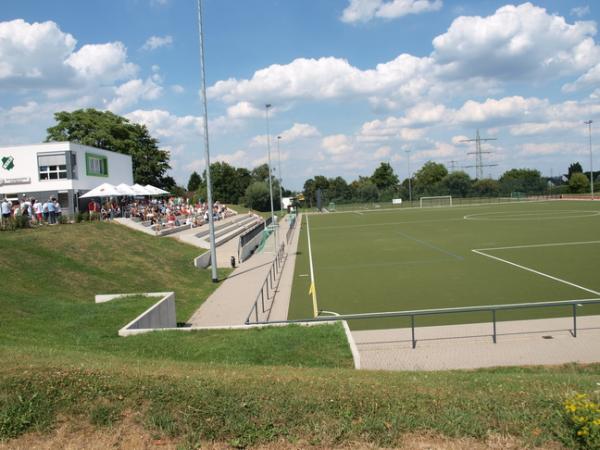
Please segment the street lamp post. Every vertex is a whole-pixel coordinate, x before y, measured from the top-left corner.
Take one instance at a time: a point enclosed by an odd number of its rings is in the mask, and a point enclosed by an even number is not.
[[[273,106],[270,104],[265,104],[266,116],[267,138],[268,161],[269,181],[270,200],[271,212],[271,225],[273,228],[275,235],[275,251],[277,251],[277,228],[275,223],[274,214],[273,194],[272,185],[272,178],[271,159],[270,140],[269,117],[269,109]]]
[[[207,193],[207,204],[209,220],[210,249],[211,255],[211,276],[213,282],[218,283],[217,264],[214,225],[212,195],[212,189],[210,173],[210,158],[209,147],[208,120],[205,73],[204,48],[203,15],[202,17],[202,0],[198,0],[197,6],[198,10],[198,19],[200,46],[201,78],[201,87],[203,103],[203,109],[205,160],[206,171]]]
[[[591,133],[591,125],[593,122],[592,120],[588,120],[583,123],[588,125],[589,135],[589,140],[590,162],[590,183],[591,195],[592,201],[594,198],[594,189],[593,168],[592,146]]]
[[[411,179],[410,160],[410,154],[411,150],[406,150],[407,155],[408,173],[409,193],[409,200],[411,203],[411,207],[412,205],[412,186]]]
[[[281,167],[280,146],[280,141],[282,138],[281,136],[277,136],[277,141],[278,163],[278,167],[279,173],[278,171],[279,178],[279,182],[280,204],[280,211],[284,210],[283,209],[282,185],[282,174]]]

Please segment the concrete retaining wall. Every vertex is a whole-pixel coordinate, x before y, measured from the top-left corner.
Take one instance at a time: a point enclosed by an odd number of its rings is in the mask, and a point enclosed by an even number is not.
[[[149,308],[125,326],[118,331],[119,336],[127,336],[135,334],[144,333],[149,330],[166,329],[176,329],[177,327],[175,304],[175,296],[174,292],[169,292],[158,302]]]
[[[249,258],[259,245],[263,236],[263,233],[258,233],[254,238],[249,241],[246,245],[238,249],[238,261],[242,262]],[[260,224],[256,226],[263,226]]]
[[[204,269],[210,266],[211,257],[210,255],[210,251],[206,251],[206,252],[201,255],[200,255],[194,259],[194,265],[197,269],[198,268]]]

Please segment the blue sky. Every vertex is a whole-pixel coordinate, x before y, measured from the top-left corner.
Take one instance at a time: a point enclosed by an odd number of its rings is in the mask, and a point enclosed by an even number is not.
[[[298,189],[312,175],[343,176],[348,180],[371,173],[381,161],[390,162],[402,179],[406,176],[408,150],[413,171],[430,159],[457,168],[473,165],[472,146],[461,141],[477,133],[499,139],[486,144],[486,176],[496,177],[511,167],[537,168],[545,175],[565,173],[570,162],[578,161],[589,171],[588,131],[582,121],[591,119],[600,127],[600,48],[597,35],[600,9],[590,1],[559,0],[518,3],[495,1],[401,0],[204,0],[207,80],[209,99],[209,127],[212,159],[251,168],[267,160],[265,104],[271,103],[270,125],[274,156],[279,139],[284,185]],[[203,170],[203,155],[196,0],[57,0],[50,2],[27,0],[5,0],[0,11],[0,146],[41,142],[57,111],[91,107],[110,110],[144,124],[171,154],[172,174],[180,184],[186,184],[192,170]],[[594,127],[592,141],[599,141]],[[473,168],[464,169],[474,177]]]

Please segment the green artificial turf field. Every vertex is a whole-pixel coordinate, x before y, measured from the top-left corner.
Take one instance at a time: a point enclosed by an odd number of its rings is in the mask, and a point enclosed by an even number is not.
[[[416,208],[364,211],[308,215],[319,309],[343,314],[581,299],[600,298],[600,203],[587,201],[547,201],[471,206],[459,206],[439,208]],[[306,221],[304,216],[297,255],[289,319],[312,317],[312,304],[308,293],[310,285]],[[551,317],[571,314],[571,307],[498,312],[498,320]],[[490,320],[490,313],[470,313],[418,318],[419,325],[477,322]],[[410,323],[408,318],[355,320],[350,324],[353,329],[404,327]],[[587,305],[578,308],[578,314],[600,314],[600,305]]]

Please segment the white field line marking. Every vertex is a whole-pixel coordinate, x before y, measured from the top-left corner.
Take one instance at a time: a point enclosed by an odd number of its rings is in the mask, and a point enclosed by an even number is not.
[[[475,250],[485,251],[511,249],[534,248],[541,247],[564,246],[575,245],[596,244],[600,244],[600,241],[580,241],[576,242],[569,242],[555,243],[537,244],[525,245],[511,246],[488,248],[481,248]]]
[[[466,215],[462,218],[466,220],[481,221],[489,221],[493,220],[498,221],[522,221],[538,219],[553,220],[557,220],[594,217],[600,215],[600,211],[580,210],[556,210],[552,211],[518,212],[509,211],[493,212],[479,213]],[[500,215],[503,214],[507,217],[498,217],[495,215]],[[495,217],[487,217],[493,215]]]
[[[361,212],[359,211],[353,211],[355,214],[363,216],[361,215],[365,215]]]
[[[402,232],[396,231],[397,234],[399,234],[407,239],[411,240],[428,248],[435,250],[451,257],[458,260],[464,260],[463,257],[442,248],[435,245],[431,243],[414,237]]]
[[[463,221],[462,216],[457,218],[439,219],[423,220],[419,220],[392,222],[379,223],[359,224],[348,225],[328,226],[320,226],[315,229],[322,230],[333,230],[355,228],[366,227],[373,228],[381,226],[386,226],[408,224],[434,223],[438,222],[459,221]]]
[[[550,275],[516,263],[494,256],[487,254],[480,250],[473,249],[472,252],[476,253],[480,255],[488,257],[496,260],[516,267],[536,274],[571,286],[594,294],[600,296],[600,292],[595,291],[576,284],[556,277]]]
[[[546,203],[565,201],[560,199],[546,199],[544,200],[509,201],[503,202],[477,203],[460,205],[459,204],[452,206],[452,210],[456,210],[467,209],[472,207],[493,206],[501,206],[521,204]],[[416,207],[396,207],[372,209],[360,209],[361,212],[366,213],[375,213],[373,212],[390,213],[416,211],[422,210],[421,208],[414,206]],[[347,214],[356,212],[356,210],[344,210],[340,211],[333,211],[332,214]],[[317,215],[322,213],[316,212],[307,212],[303,214]],[[427,208],[425,209],[431,212],[431,209]]]
[[[311,287],[310,292],[312,296],[313,307],[313,311],[314,317],[318,317],[318,308],[316,291],[314,274],[312,254],[311,245],[310,232],[308,216],[307,214],[306,218],[307,232],[307,236],[309,255],[310,269]]]

